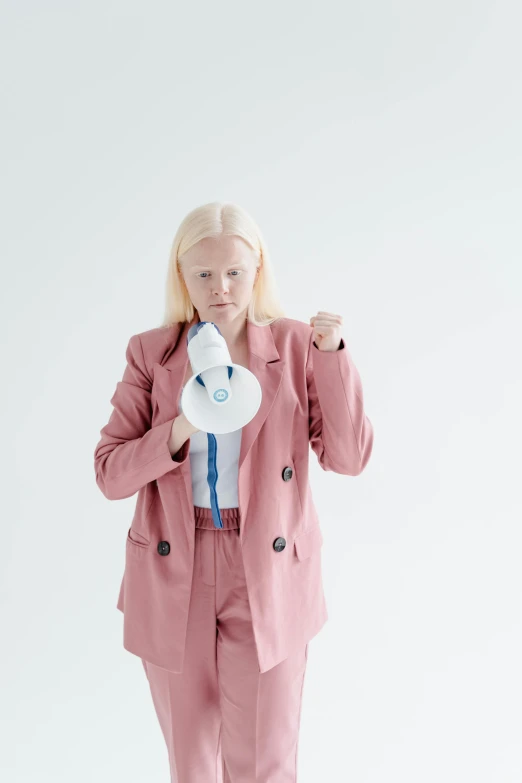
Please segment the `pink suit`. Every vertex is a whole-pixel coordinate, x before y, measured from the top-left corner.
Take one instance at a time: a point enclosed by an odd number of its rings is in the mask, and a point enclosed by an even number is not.
[[[296,779],[296,748],[301,692],[309,640],[318,633],[328,618],[322,583],[321,564],[322,534],[308,479],[310,445],[323,469],[351,476],[360,475],[371,455],[374,430],[364,410],[361,380],[343,340],[335,352],[320,351],[312,341],[312,326],[287,317],[260,328],[247,321],[249,368],[261,383],[263,398],[256,416],[242,429],[238,482],[239,509],[222,509],[222,517],[237,522],[237,528],[215,529],[210,510],[193,506],[188,439],[173,458],[167,446],[188,363],[186,333],[198,319],[197,312],[192,322],[157,328],[131,336],[127,349],[127,365],[110,403],[115,407],[95,449],[96,482],[107,499],[120,499],[138,493],[136,508],[126,539],[126,563],[117,604],[124,616],[124,647],[142,659],[169,751],[172,781],[183,783],[293,783]],[[185,723],[191,713],[191,730]]]

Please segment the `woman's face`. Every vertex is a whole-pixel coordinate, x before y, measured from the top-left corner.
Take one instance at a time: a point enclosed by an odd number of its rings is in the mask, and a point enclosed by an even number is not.
[[[244,321],[256,279],[256,267],[257,255],[241,237],[223,235],[217,238],[206,238],[201,240],[180,257],[180,264],[185,284],[192,302],[198,312],[201,321],[212,321],[218,324],[227,324],[238,318]],[[222,302],[229,303],[224,307],[215,306]]]

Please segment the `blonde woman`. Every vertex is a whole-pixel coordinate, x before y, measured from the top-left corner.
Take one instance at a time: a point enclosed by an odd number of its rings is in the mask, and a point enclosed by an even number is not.
[[[365,413],[361,380],[344,341],[341,316],[320,310],[306,323],[283,315],[268,254],[259,227],[245,210],[235,204],[209,203],[187,214],[176,232],[168,266],[165,319],[160,326],[131,336],[126,353],[127,366],[111,400],[113,410],[95,450],[95,474],[100,491],[112,501],[137,494],[136,509],[127,534],[125,568],[117,604],[124,616],[124,648],[141,658],[169,755],[171,781],[178,783],[289,783],[297,780],[297,754],[302,694],[309,642],[328,620],[321,575],[322,532],[308,481],[310,446],[324,470],[352,476],[360,475],[372,454],[373,428]],[[256,416],[240,430],[217,436],[193,428],[180,409],[182,389],[192,374],[187,351],[187,335],[195,323],[213,321],[225,339],[233,362],[248,368],[261,384],[262,401]],[[212,492],[219,501],[219,514],[211,507]]]

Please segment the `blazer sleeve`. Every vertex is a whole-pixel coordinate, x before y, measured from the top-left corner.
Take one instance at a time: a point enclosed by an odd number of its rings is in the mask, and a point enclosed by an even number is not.
[[[373,427],[365,413],[361,380],[343,339],[337,351],[320,351],[313,340],[313,331],[311,331],[306,370],[309,408],[309,436],[310,444],[323,470],[355,476],[361,473],[369,460],[373,446]]]
[[[112,500],[130,497],[146,484],[179,467],[188,459],[190,446],[190,437],[186,440],[175,455],[171,455],[168,445],[174,417],[157,426],[151,427],[152,410],[151,401],[152,382],[145,365],[140,335],[134,335],[130,338],[126,351],[127,364],[121,381],[117,383],[115,392],[110,401],[114,409],[107,424],[100,431],[101,438],[95,448],[94,459],[96,482],[105,497]]]

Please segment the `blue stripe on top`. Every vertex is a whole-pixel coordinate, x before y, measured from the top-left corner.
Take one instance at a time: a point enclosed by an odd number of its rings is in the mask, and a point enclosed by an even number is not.
[[[211,433],[207,433],[208,449],[208,468],[207,479],[210,489],[210,498],[213,520],[216,528],[223,528],[223,523],[221,517],[218,501],[216,486],[218,478],[217,461],[217,440],[215,435]]]

